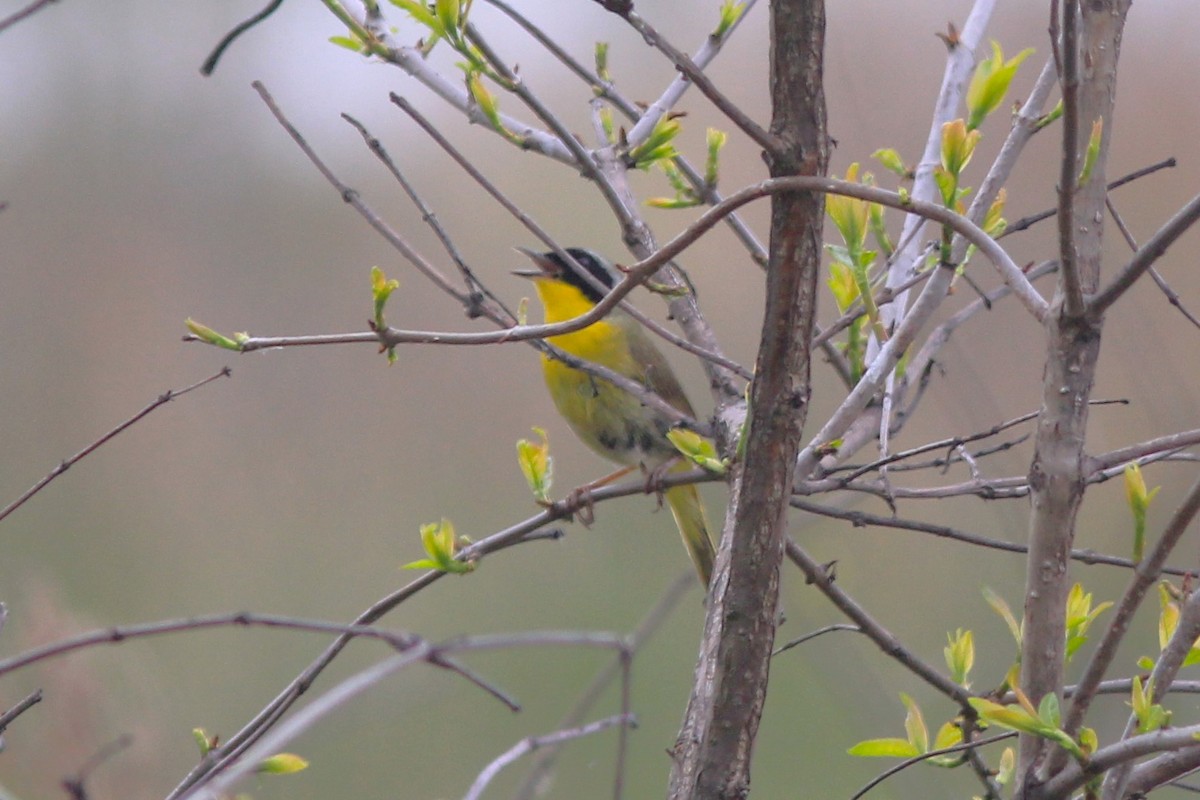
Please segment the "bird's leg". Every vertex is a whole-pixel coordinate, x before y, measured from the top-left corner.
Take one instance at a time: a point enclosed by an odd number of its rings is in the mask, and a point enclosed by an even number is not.
[[[594,519],[594,505],[591,493],[595,490],[618,480],[631,472],[636,467],[626,466],[574,489],[570,492],[565,500],[568,507],[573,509],[579,520],[586,527],[590,527]]]
[[[663,506],[665,489],[662,484],[668,471],[679,462],[681,456],[673,456],[649,470],[644,463],[640,466],[646,475],[645,493],[650,494],[655,494],[659,509]]]

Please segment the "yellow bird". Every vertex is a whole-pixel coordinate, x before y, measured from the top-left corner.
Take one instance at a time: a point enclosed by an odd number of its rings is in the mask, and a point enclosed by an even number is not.
[[[583,442],[610,461],[630,467],[640,466],[653,473],[679,455],[665,436],[674,422],[663,413],[642,403],[635,395],[543,353],[542,362],[545,381],[557,409]],[[574,356],[604,367],[640,383],[690,418],[695,414],[668,362],[639,323],[617,307],[602,320],[576,332],[550,337],[546,341]],[[553,252],[541,253],[519,248],[539,269],[515,273],[533,279],[547,323],[567,321],[589,311],[604,295],[584,279],[570,264]],[[670,488],[664,493],[687,549],[705,587],[711,578],[715,554],[705,510],[695,486],[687,485]],[[565,252],[610,290],[617,280],[616,270],[603,258],[585,249],[571,248]],[[687,470],[688,464],[679,461],[670,471]]]

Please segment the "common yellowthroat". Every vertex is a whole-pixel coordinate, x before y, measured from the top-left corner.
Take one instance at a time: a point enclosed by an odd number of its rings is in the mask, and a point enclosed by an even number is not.
[[[666,437],[674,421],[623,389],[543,353],[542,362],[545,381],[557,409],[584,443],[612,462],[632,467],[640,466],[652,473],[679,455]],[[549,337],[546,341],[581,359],[598,364],[638,382],[683,413],[694,418],[694,412],[668,362],[639,323],[617,307],[602,320],[575,332]],[[544,310],[546,323],[563,322],[587,312],[604,296],[569,263],[553,252],[541,253],[519,248],[539,269],[515,273],[532,279]],[[715,556],[706,514],[695,485],[667,488],[665,496],[690,556],[705,587],[711,578]],[[617,279],[616,271],[605,259],[585,249],[571,248],[566,251],[602,285],[611,290]],[[680,462],[668,470],[687,470],[687,464]]]

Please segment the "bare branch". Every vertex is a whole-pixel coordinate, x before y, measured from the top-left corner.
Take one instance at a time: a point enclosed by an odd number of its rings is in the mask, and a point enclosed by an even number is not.
[[[1030,795],[1031,800],[1046,800],[1068,797],[1070,793],[1080,788],[1092,778],[1099,775],[1116,766],[1150,754],[1175,750],[1194,745],[1200,732],[1200,724],[1160,730],[1130,738],[1102,748],[1092,753],[1086,767],[1073,762],[1043,784],[1034,788]]]
[[[79,650],[105,644],[120,644],[128,640],[221,627],[264,627],[343,635],[349,638],[363,637],[381,640],[398,649],[410,647],[415,639],[411,634],[388,631],[363,625],[343,624],[275,615],[238,612],[237,613],[165,620],[142,624],[112,627],[88,632],[25,651],[15,656],[0,661],[0,675],[4,675],[27,666]]]
[[[238,760],[204,771],[211,778],[194,781],[189,788],[176,790],[180,798],[202,798],[216,800],[230,790],[236,782],[254,770],[267,757],[279,751],[318,721],[393,674],[416,663],[426,662],[438,665],[447,653],[531,646],[578,646],[623,649],[625,645],[620,638],[609,634],[557,632],[550,631],[510,635],[464,637],[438,646],[417,638],[405,652],[388,658],[355,674],[315,699],[292,716],[276,725],[254,745],[245,749]],[[620,719],[624,723],[629,715],[623,714]],[[210,758],[201,763],[212,765]]]
[[[37,689],[29,694],[15,705],[0,715],[0,734],[6,731],[9,726],[20,716],[43,699],[42,689]]]
[[[824,635],[835,632],[850,632],[863,633],[862,629],[857,625],[840,623],[825,626],[791,640],[780,646],[772,653],[772,657],[776,657],[786,651]]]
[[[766,695],[770,660],[775,633],[781,557],[794,470],[811,394],[812,334],[815,322],[817,279],[822,250],[823,196],[810,191],[799,191],[772,198],[765,306],[754,380],[751,385],[744,460],[733,469],[730,501],[706,608],[704,631],[687,709],[674,750],[668,796],[677,800],[698,797],[744,797],[749,790],[751,758]],[[820,176],[827,171],[830,144],[823,87],[825,11],[821,0],[792,0],[771,3],[773,39],[771,51],[772,139],[780,143],[767,154],[771,176]]]
[[[1133,171],[1107,184],[1107,190],[1111,191],[1133,181],[1167,168],[1173,168],[1177,165],[1175,157],[1170,157],[1161,161]],[[1024,217],[1009,224],[1003,232],[995,238],[1002,239],[1028,229],[1037,223],[1055,217],[1058,213],[1057,208],[1050,208]]]
[[[634,10],[631,3],[618,6],[603,0],[596,0],[605,8],[621,17],[635,29],[650,46],[654,47],[664,54],[687,80],[696,85],[697,89],[717,107],[739,129],[768,153],[778,155],[782,145],[777,138],[752,119],[735,103],[718,90],[715,85],[695,62],[686,54],[674,47]]]
[[[1197,195],[1159,229],[1137,252],[1128,264],[1113,278],[1112,282],[1093,298],[1088,305],[1088,312],[1094,315],[1101,315],[1129,289],[1143,273],[1150,269],[1175,241],[1193,225],[1200,216],[1200,195]]]
[[[57,0],[35,0],[27,6],[18,10],[4,19],[0,20],[0,33],[19,22],[31,16]]]
[[[789,536],[785,541],[785,554],[804,574],[807,582],[817,587],[833,605],[837,608],[877,645],[884,654],[896,661],[918,678],[971,713],[967,701],[973,695],[968,690],[950,680],[939,671],[906,648],[896,637],[837,585],[824,566],[818,563]]]
[[[658,601],[646,614],[626,640],[626,648],[612,661],[601,668],[573,706],[558,723],[561,730],[578,726],[618,673],[626,673],[628,669],[628,655],[633,656],[652,638],[685,595],[696,586],[694,571],[689,569],[680,574],[667,588]],[[535,757],[527,775],[513,796],[515,800],[527,800],[532,797],[548,772],[552,769],[558,749],[555,745],[541,748]]]
[[[207,77],[213,73],[225,50],[239,37],[272,15],[282,4],[283,0],[271,0],[265,8],[236,26],[220,41],[203,63],[200,70],[201,74]]]
[[[180,390],[167,390],[143,409],[96,440],[74,455],[64,460],[48,474],[19,497],[0,510],[0,521],[2,521],[80,460],[89,455],[161,406],[180,396],[188,393],[222,377],[228,377],[232,374],[230,368],[224,366],[218,373]]]
[[[1200,318],[1198,318],[1184,306],[1178,293],[1174,291],[1162,276],[1158,269],[1151,267],[1147,272],[1171,305],[1175,307],[1195,327],[1200,328]],[[1117,209],[1110,196],[1106,200],[1106,207],[1126,242],[1136,254],[1138,248],[1137,242]]]
[[[859,510],[844,510],[794,497],[790,503],[795,508],[829,518],[845,520],[855,528],[870,526],[919,532],[975,546],[1018,554],[1028,554],[1028,547],[1023,544],[991,538],[953,527],[898,517],[878,515]],[[1137,569],[1138,563],[1130,559],[1101,553],[1088,549],[1071,549],[1070,558],[1082,564],[1114,566],[1129,569]],[[1158,573],[1183,576],[1195,573],[1190,569],[1163,566]]]
[[[636,724],[636,720],[631,714],[620,714],[577,727],[560,730],[541,736],[524,738],[482,770],[464,797],[464,800],[478,800],[491,782],[506,767],[525,755],[533,753],[546,746],[557,746],[574,739],[594,734],[615,726],[629,727]]]
[[[342,634],[332,643],[270,702],[219,748],[192,770],[169,795],[169,800],[176,800],[211,773],[221,770],[238,759],[280,719],[349,643],[350,637]],[[461,561],[472,562],[537,537],[537,532],[559,520],[569,519],[582,508],[594,506],[618,497],[645,495],[646,488],[643,479],[619,485],[604,486],[582,495],[574,493],[531,517],[463,548],[457,556]],[[444,577],[446,573],[431,570],[377,601],[357,616],[351,624],[357,626],[369,626],[410,598]],[[661,488],[717,479],[700,471],[667,474],[660,481]]]
[[[1200,745],[1194,745],[1162,754],[1135,766],[1131,772],[1126,788],[1130,797],[1146,796],[1151,790],[1172,782],[1200,768]]]

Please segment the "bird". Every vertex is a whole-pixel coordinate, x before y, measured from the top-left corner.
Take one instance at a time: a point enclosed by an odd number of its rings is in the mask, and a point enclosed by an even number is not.
[[[662,471],[681,471],[689,468],[666,436],[676,422],[664,412],[644,403],[638,396],[610,382],[564,363],[548,352],[542,352],[542,368],[546,384],[557,410],[581,441],[603,457],[624,467],[615,477],[639,466],[650,475],[648,488]],[[641,325],[618,307],[600,320],[580,330],[548,337],[545,341],[582,360],[598,364],[640,384],[692,419],[695,413],[669,363]],[[590,311],[616,283],[618,275],[611,263],[590,250],[572,247],[564,251],[605,289],[604,293],[586,279],[574,265],[554,252],[541,253],[525,248],[516,248],[531,260],[537,269],[513,273],[531,279],[543,307],[545,323],[563,322]],[[709,586],[716,555],[705,509],[695,485],[670,486],[664,493],[686,548],[704,587]]]

